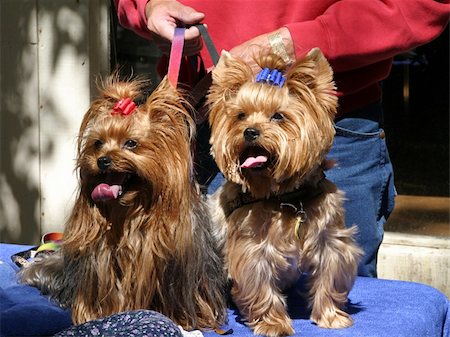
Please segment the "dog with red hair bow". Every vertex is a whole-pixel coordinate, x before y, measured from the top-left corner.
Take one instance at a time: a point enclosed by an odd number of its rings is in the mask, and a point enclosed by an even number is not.
[[[115,74],[105,81],[101,89],[101,97],[93,102],[83,119],[79,132],[77,166],[79,174],[79,193],[65,228],[61,249],[57,252],[39,257],[21,271],[21,282],[37,287],[64,307],[71,308],[73,320],[76,324],[128,310],[151,309],[164,314],[186,329],[218,328],[224,321],[227,313],[224,295],[225,281],[221,257],[214,239],[206,205],[193,178],[193,161],[191,153],[191,142],[196,127],[177,91],[165,78],[141,106],[136,105],[145,83],[137,80],[120,81]]]

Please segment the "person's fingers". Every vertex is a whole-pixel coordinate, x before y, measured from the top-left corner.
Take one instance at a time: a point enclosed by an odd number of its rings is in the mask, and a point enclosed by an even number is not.
[[[174,35],[175,28],[178,26],[187,26],[199,23],[206,16],[202,13],[197,11],[191,7],[185,6],[177,1],[172,1],[152,0],[147,4],[146,13],[148,21],[147,24],[148,28],[152,33],[154,41],[162,52],[167,54],[170,50],[170,45]],[[198,53],[202,48],[202,41],[199,30],[195,27],[188,27],[185,31],[185,42],[184,55],[192,55]]]
[[[257,44],[252,42],[247,42],[242,44],[235,47],[230,50],[230,54],[234,56],[239,58],[249,65],[254,73],[257,73],[259,68],[255,61],[255,57],[260,54],[261,47]]]
[[[185,6],[177,2],[174,6],[174,12],[170,13],[177,19],[182,23],[188,25],[197,23],[204,19],[205,15],[202,13],[197,11],[191,7]]]
[[[188,6],[187,7],[176,1],[173,2],[157,3],[147,11],[148,19],[148,28],[155,33],[161,35],[161,37],[171,40],[173,36],[174,29],[178,26],[186,26],[198,23],[204,19],[205,15]],[[191,27],[186,30],[185,39],[196,39],[200,34],[197,28]]]
[[[166,22],[157,24],[154,26],[158,29],[155,30],[155,34],[159,35],[161,38],[170,41],[173,39],[174,31],[176,24],[169,21]]]
[[[185,40],[191,40],[196,39],[200,37],[200,33],[197,27],[193,26],[194,27],[190,27],[185,30]]]

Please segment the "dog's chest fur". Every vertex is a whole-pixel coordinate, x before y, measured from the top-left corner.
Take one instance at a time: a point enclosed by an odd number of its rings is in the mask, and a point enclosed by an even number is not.
[[[298,216],[292,209],[280,206],[278,201],[263,200],[245,205],[231,212],[224,220],[226,236],[225,241],[225,249],[226,255],[230,253],[240,257],[232,259],[226,259],[227,264],[231,260],[238,261],[245,259],[252,260],[259,264],[258,268],[265,268],[264,264],[276,273],[277,285],[280,289],[284,289],[296,282],[300,275],[299,267],[303,242],[303,238],[295,233],[295,228],[299,220]],[[239,268],[239,266],[228,265],[230,269]],[[299,232],[303,233],[306,228],[300,228]]]

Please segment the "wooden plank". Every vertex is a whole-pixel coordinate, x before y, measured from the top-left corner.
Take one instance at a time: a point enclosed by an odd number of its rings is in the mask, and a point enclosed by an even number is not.
[[[0,116],[0,156],[1,161],[0,184],[0,234],[3,242],[37,244],[44,232],[63,230],[64,222],[72,207],[77,183],[74,171],[76,138],[81,119],[89,105],[91,97],[96,95],[93,84],[96,75],[105,74],[109,71],[109,1],[105,0],[0,0],[0,102],[2,109]]]
[[[41,219],[43,232],[63,230],[64,220],[73,205],[74,192],[76,188],[76,178],[74,174],[75,145],[78,126],[81,122],[82,112],[86,110],[89,100],[89,82],[87,44],[87,11],[86,0],[76,2],[43,0],[39,0],[38,15],[39,49],[39,63],[38,67],[40,79],[39,86],[41,131],[41,184],[42,208]]]
[[[39,0],[38,15],[39,47],[39,87],[41,131],[40,135],[41,147],[42,234],[49,231],[63,231],[64,222],[72,208],[77,188],[77,182],[74,170],[76,153],[76,139],[81,120],[89,105],[91,97],[95,95],[92,91],[91,83],[96,75],[108,64],[108,53],[104,48],[109,44],[107,32],[108,15],[90,12],[101,10],[107,12],[107,7],[100,4],[106,1],[96,0],[63,1],[49,0]],[[93,22],[102,17],[103,22]],[[100,40],[106,41],[101,44],[96,42]]]
[[[36,1],[0,0],[0,104],[1,108],[0,122],[0,236],[3,242],[18,243],[30,243],[39,241],[40,224],[39,217],[40,210],[39,171],[39,120],[38,77],[37,66],[38,58],[37,41]]]

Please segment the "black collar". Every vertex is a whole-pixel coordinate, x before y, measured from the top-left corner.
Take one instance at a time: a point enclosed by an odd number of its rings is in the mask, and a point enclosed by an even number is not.
[[[299,210],[304,202],[324,193],[323,184],[325,180],[325,175],[323,172],[320,178],[316,183],[302,185],[298,188],[290,192],[285,193],[281,195],[273,195],[267,198],[256,199],[249,193],[240,192],[234,200],[229,201],[227,209],[229,213],[226,215],[230,215],[236,210],[246,205],[262,201],[271,201],[280,203],[280,207],[289,206],[295,211]]]

